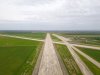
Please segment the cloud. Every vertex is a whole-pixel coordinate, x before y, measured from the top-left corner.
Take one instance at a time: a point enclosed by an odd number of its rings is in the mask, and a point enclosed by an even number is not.
[[[37,25],[37,26],[42,25],[41,28],[44,25],[49,25],[49,26],[51,30],[53,26],[55,30],[57,26],[59,30],[61,26],[62,28],[63,29],[68,27],[70,27],[68,28],[73,27],[72,30],[73,28],[77,29],[77,26],[82,27],[83,27],[84,30],[86,26],[87,27],[92,26],[92,28],[96,29],[95,26],[96,25],[98,26],[100,24],[99,19],[100,21],[100,1],[98,0],[3,0],[1,1],[0,2],[0,28],[2,28],[2,24],[4,23],[5,25],[5,23],[7,24],[8,22],[13,23],[13,24],[16,29],[16,25],[18,28],[18,24],[22,24],[22,23],[25,24],[24,26],[26,26],[25,29],[28,26],[33,25],[33,27]],[[27,25],[25,23],[27,22]],[[8,27],[10,25],[9,23]],[[23,22],[21,23],[19,22]],[[75,27],[76,25],[76,28]],[[38,30],[38,27],[37,28]]]

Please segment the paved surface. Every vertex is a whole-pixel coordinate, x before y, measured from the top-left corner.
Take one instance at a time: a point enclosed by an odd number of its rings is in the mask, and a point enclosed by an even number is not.
[[[64,45],[64,43],[62,42],[52,42],[55,44],[60,44]]]
[[[100,63],[95,60],[89,56],[78,49],[76,47],[72,46],[73,49],[82,55],[95,65],[99,68],[100,68]]]
[[[0,34],[0,36],[8,37],[15,38],[28,40],[39,41],[44,42],[44,40],[35,39],[31,38],[18,36],[5,34]],[[52,43],[61,44],[65,44],[62,42],[54,42]]]
[[[98,50],[100,50],[100,47],[92,46],[84,45],[72,44],[71,45],[79,47],[88,48]],[[64,43],[62,42],[52,42],[56,44],[60,44],[64,45]]]
[[[23,37],[18,36],[8,35],[0,34],[0,36],[8,37],[15,38],[28,40],[39,41],[45,41],[43,40],[35,39],[31,38]]]
[[[97,47],[84,45],[72,44],[74,46],[87,48],[98,50],[100,50],[100,47]]]
[[[75,52],[72,48],[70,44],[65,40],[67,39],[61,36],[59,36],[55,34],[52,35],[62,40],[68,48],[70,52],[75,60],[80,69],[83,74],[84,75],[93,75],[93,74],[85,64]]]
[[[44,47],[43,55],[41,61],[39,70],[38,75],[63,75],[63,73],[60,66],[56,53],[51,39],[50,34],[47,34]]]
[[[53,43],[61,44],[65,44],[68,48],[72,55],[78,65],[80,69],[84,75],[93,75],[93,74],[84,63],[75,52],[74,50],[76,50],[78,52],[94,64],[100,68],[100,63],[96,61],[89,56],[84,53],[73,46],[77,46],[87,48],[95,49],[100,50],[100,47],[96,47],[83,45],[72,44],[72,45],[67,42],[67,40],[70,40],[66,38],[64,38],[64,37],[53,34],[55,36],[63,41],[64,42],[52,42],[50,35],[51,34],[47,34],[46,40],[45,41],[43,40],[35,39],[24,37],[16,36],[8,35],[0,34],[0,36],[11,37],[12,38],[16,38],[28,40],[39,41],[45,42],[45,44],[43,54],[40,65],[38,75],[63,75],[63,73],[60,66],[56,53],[54,48]]]
[[[69,45],[72,45],[72,48],[82,55],[95,65],[99,68],[100,68],[100,63],[86,54],[81,51],[75,47],[73,46],[76,46],[88,48],[100,50],[100,48],[98,47],[89,46],[83,45],[71,44]],[[61,44],[65,45],[63,42],[53,42],[57,44]]]

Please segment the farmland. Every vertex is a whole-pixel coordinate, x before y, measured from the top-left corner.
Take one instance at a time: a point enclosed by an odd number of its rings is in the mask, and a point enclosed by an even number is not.
[[[24,45],[35,45],[35,46],[39,43],[37,42],[32,41],[28,40],[25,40],[13,38],[5,37],[0,36],[0,46],[8,46],[6,45],[10,46],[14,46],[19,45],[19,46]]]
[[[36,62],[42,46],[42,43],[41,42],[33,41],[19,39],[13,38],[4,37],[0,36],[0,75],[22,75],[26,74],[31,75],[35,66]]]
[[[61,33],[55,33],[37,32],[0,32],[0,75],[96,75],[100,74],[100,48],[99,44],[100,40],[100,35],[86,34],[79,34],[73,33],[75,34]]]

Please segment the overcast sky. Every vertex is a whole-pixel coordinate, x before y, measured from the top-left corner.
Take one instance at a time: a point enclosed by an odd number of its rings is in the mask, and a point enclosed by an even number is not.
[[[0,30],[100,30],[100,0],[0,0]]]

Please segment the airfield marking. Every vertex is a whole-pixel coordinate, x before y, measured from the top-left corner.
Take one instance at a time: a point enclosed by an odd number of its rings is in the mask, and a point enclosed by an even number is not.
[[[62,40],[68,48],[70,52],[75,60],[80,69],[83,74],[84,75],[93,75],[93,74],[85,64],[75,52],[72,48],[72,46],[65,40],[67,39],[63,37],[55,34],[52,35]]]
[[[63,73],[61,69],[61,67],[56,54],[53,44],[52,40],[49,33],[48,33],[46,37],[45,42],[43,54],[40,65],[38,75],[63,75]]]
[[[86,58],[95,65],[99,68],[100,68],[100,63],[89,56],[78,49],[76,47],[72,46],[73,49],[79,53]]]

